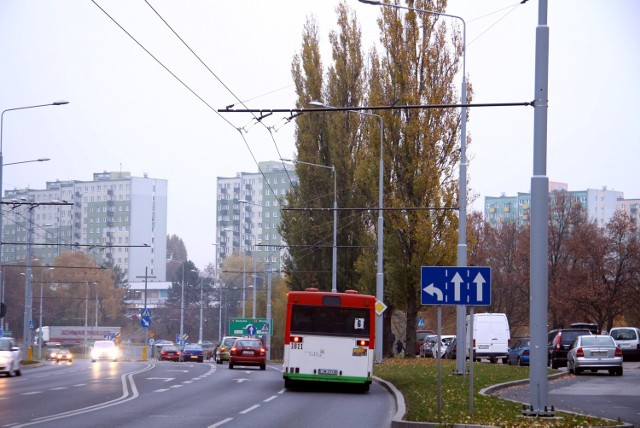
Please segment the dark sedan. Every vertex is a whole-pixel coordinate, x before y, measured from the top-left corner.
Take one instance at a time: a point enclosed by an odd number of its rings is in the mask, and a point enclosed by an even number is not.
[[[184,346],[184,347],[181,353],[180,358],[181,361],[196,361],[202,363],[204,360],[204,351],[201,345],[197,344],[188,344]]]
[[[172,345],[164,345],[160,350],[158,354],[158,360],[161,361],[165,360],[166,361],[176,361],[176,362],[180,360],[180,350],[176,346]]]

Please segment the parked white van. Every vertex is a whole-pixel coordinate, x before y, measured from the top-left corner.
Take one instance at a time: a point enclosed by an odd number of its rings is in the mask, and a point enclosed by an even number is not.
[[[469,326],[469,316],[466,317],[466,325],[467,347],[466,354],[468,359],[469,355],[469,344],[472,336],[473,339],[474,360],[489,359],[490,363],[495,363],[500,358],[505,365],[507,362],[507,356],[510,340],[510,328],[506,314],[502,313],[478,313],[473,315],[473,336],[470,335]]]

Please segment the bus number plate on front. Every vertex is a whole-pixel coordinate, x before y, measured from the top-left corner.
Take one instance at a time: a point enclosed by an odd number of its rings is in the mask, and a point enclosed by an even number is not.
[[[318,369],[317,372],[318,374],[325,375],[336,375],[338,374],[338,370],[332,369]]]

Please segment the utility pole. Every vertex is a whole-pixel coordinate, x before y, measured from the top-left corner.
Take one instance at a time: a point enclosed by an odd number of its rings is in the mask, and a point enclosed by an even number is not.
[[[146,312],[147,306],[147,298],[148,278],[156,278],[156,276],[152,276],[148,275],[148,268],[149,267],[145,266],[145,276],[136,276],[136,278],[144,278],[145,283],[144,296],[144,303],[143,307]],[[142,359],[146,361],[147,353],[146,351],[149,338],[148,337],[148,328],[144,328],[145,334],[145,339],[143,348],[143,352]],[[97,318],[96,321],[97,324]]]

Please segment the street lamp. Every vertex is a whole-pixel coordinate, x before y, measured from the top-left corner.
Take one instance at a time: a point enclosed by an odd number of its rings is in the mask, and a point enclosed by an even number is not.
[[[0,202],[3,197],[3,138],[3,130],[4,114],[9,111],[13,111],[20,110],[37,108],[41,107],[63,105],[68,104],[68,101],[57,101],[47,104],[27,106],[4,109],[0,115]],[[23,333],[25,344],[25,351],[24,355],[28,356],[29,343],[28,342],[30,335],[29,323],[32,323],[31,316],[32,299],[31,282],[29,278],[27,279],[25,289],[25,308],[24,319],[25,325],[23,329]],[[2,260],[2,215],[1,204],[0,207],[0,264]],[[0,281],[2,274],[0,271]]]
[[[333,223],[333,235],[332,270],[332,292],[337,292],[337,214],[338,210],[337,199],[337,182],[335,166],[333,165],[329,166],[325,165],[312,163],[298,160],[286,159],[279,159],[282,161],[297,163],[324,168],[331,169],[333,174],[334,184]]]
[[[457,262],[457,266],[467,266],[466,220],[467,192],[466,186],[467,174],[466,143],[467,106],[461,106],[461,128],[460,151],[459,182],[459,212]],[[460,20],[462,24],[463,33],[462,44],[462,72],[461,95],[461,103],[465,104],[467,97],[466,72],[466,22],[462,17],[454,15],[422,9],[370,0],[358,0],[362,3],[408,10],[452,18]],[[458,343],[466,344],[466,328],[465,324],[466,318],[466,306],[458,305],[456,315],[456,334],[458,339]],[[464,374],[466,362],[465,353],[458,353],[456,359],[456,369],[458,374]]]
[[[6,163],[1,166],[8,166],[12,165],[28,163],[39,162],[44,162],[52,160],[49,158],[37,158],[39,159],[35,159],[22,161],[7,163]]]
[[[356,113],[361,115],[378,118],[380,130],[380,148],[379,171],[379,207],[378,211],[377,262],[376,289],[376,299],[382,303],[384,299],[384,291],[383,244],[384,240],[383,199],[384,192],[383,185],[384,159],[383,134],[384,127],[381,115],[354,110],[348,110],[348,112]],[[382,346],[383,348],[383,325],[382,314],[377,315],[375,330],[376,337],[375,340],[375,363],[383,363]],[[317,101],[313,101],[309,104],[327,108],[334,108]]]

